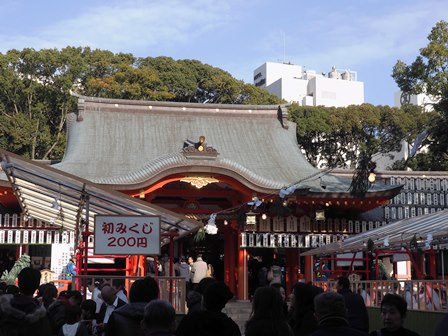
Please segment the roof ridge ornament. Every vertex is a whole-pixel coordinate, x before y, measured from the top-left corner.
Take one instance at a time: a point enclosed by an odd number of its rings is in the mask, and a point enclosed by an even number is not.
[[[215,160],[219,154],[217,150],[212,147],[207,145],[205,136],[201,135],[199,138],[198,143],[188,139],[184,141],[182,152],[187,159],[198,159]]]
[[[284,106],[278,106],[277,115],[278,118],[281,124],[284,129],[288,129],[289,128],[288,121],[288,111],[286,107]]]

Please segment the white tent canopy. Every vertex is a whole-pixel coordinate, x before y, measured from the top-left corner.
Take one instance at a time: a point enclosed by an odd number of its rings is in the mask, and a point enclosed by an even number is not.
[[[418,244],[422,246],[428,243],[435,244],[445,244],[448,240],[448,210],[444,210],[421,216],[409,218],[388,224],[381,227],[352,236],[341,241],[336,242],[313,249],[303,253],[300,255],[330,255],[338,253],[362,251],[366,249],[366,244],[370,238],[373,242],[375,248],[384,249],[398,249],[405,245],[408,246],[412,238],[416,236]]]
[[[45,165],[28,160],[0,149],[1,168],[11,185],[23,211],[24,215],[74,231],[78,234],[82,231],[80,223],[84,222],[88,225],[89,231],[93,231],[94,215],[136,215],[161,216],[161,233],[177,231],[180,237],[198,229],[202,224],[165,209],[131,197],[108,188],[88,181]],[[167,243],[169,238],[162,238],[162,243]]]

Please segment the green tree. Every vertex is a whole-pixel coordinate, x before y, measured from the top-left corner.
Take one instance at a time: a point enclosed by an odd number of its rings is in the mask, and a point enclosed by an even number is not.
[[[409,94],[418,94],[423,93],[433,98],[436,102],[431,104],[437,114],[427,126],[428,135],[423,144],[428,146],[429,151],[428,156],[425,160],[413,158],[408,163],[418,169],[429,168],[432,170],[448,170],[448,23],[445,21],[439,21],[432,29],[428,37],[429,42],[427,46],[420,49],[420,54],[409,66],[400,60],[394,65],[392,76],[402,92]],[[421,163],[425,162],[424,166],[420,167],[418,165],[419,161]]]
[[[21,51],[11,50],[4,54],[0,53],[0,147],[32,159],[60,159],[64,153],[65,141],[65,126],[67,113],[76,110],[76,100],[71,94],[72,90],[82,95],[108,98],[179,101],[205,103],[244,104],[280,104],[281,100],[265,91],[235,79],[228,72],[194,60],[174,60],[168,57],[144,58],[137,58],[131,54],[119,53],[103,50],[68,46],[62,50],[52,49],[35,50],[28,48]]]
[[[298,142],[301,146],[308,161],[320,168],[333,168],[337,167],[350,168],[355,168],[359,156],[366,158],[370,166],[374,154],[400,150],[402,139],[411,140],[423,129],[425,122],[420,119],[427,117],[416,107],[411,107],[400,109],[387,106],[374,106],[370,104],[354,105],[342,108],[327,107],[299,106],[294,104],[289,107],[289,118],[297,124],[297,136]]]

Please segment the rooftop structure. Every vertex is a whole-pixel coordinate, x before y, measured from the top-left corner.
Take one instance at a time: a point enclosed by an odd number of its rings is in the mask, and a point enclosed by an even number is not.
[[[364,103],[364,83],[357,80],[357,72],[345,69],[341,70],[334,67],[327,73],[317,73],[313,70],[306,70],[302,66],[289,63],[282,63],[266,62],[254,71],[254,85],[265,89],[276,96],[289,102],[294,102],[304,106],[316,106],[343,107],[354,104],[356,105]]]

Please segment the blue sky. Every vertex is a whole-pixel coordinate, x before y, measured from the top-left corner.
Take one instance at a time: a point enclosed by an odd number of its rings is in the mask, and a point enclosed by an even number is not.
[[[119,52],[127,52],[139,56],[167,56],[177,59],[195,59],[230,72],[236,78],[252,83],[253,70],[266,61],[287,61],[319,72],[328,72],[333,65],[338,68],[358,71],[358,80],[365,82],[365,101],[377,105],[393,105],[393,92],[398,90],[390,75],[394,64],[399,59],[408,63],[414,60],[421,48],[427,45],[427,36],[436,22],[448,17],[448,1],[442,0],[264,0],[86,0],[71,1],[57,0],[0,0],[0,52],[28,47],[37,49],[48,48],[62,48],[66,46],[87,46]]]

